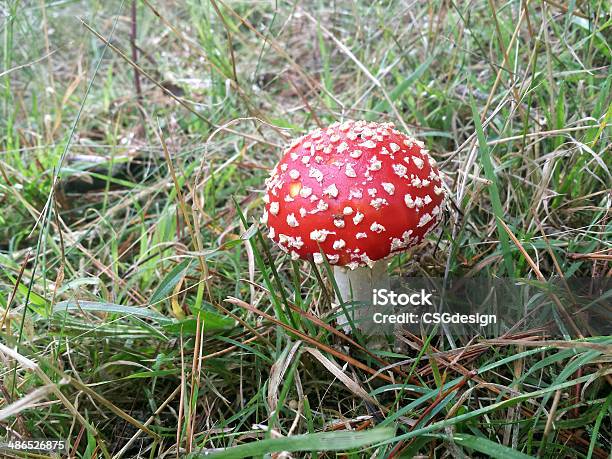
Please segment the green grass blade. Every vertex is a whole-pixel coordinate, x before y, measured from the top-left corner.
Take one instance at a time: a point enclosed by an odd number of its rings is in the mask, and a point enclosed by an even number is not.
[[[400,97],[427,69],[431,64],[433,60],[433,56],[430,56],[426,61],[421,64],[407,77],[396,87],[389,94],[390,99],[394,101]],[[368,120],[372,120],[380,113],[390,109],[389,104],[387,100],[382,100],[376,105],[371,113],[366,117]]]
[[[514,273],[513,263],[507,234],[499,222],[501,220],[506,220],[506,213],[503,209],[501,202],[499,190],[498,180],[494,170],[489,147],[484,134],[483,128],[477,108],[473,100],[471,100],[472,114],[476,129],[480,152],[479,157],[486,177],[491,183],[488,188],[491,200],[491,204],[496,218],[496,224],[502,250],[507,275],[510,276]]]
[[[394,438],[393,441],[406,440],[416,437],[420,435],[440,430],[452,425],[456,425],[462,422],[482,415],[494,411],[504,408],[515,406],[519,403],[528,400],[541,397],[552,392],[574,386],[577,384],[583,383],[591,379],[594,375],[587,375],[582,377],[546,388],[528,393],[522,394],[513,398],[501,401],[457,416],[452,418],[436,422],[424,427],[405,433]]]
[[[612,393],[607,398],[598,415],[594,426],[591,435],[591,441],[589,447],[587,458],[588,459],[592,457],[595,447],[597,443],[599,431],[604,417],[609,412],[612,401]]]
[[[474,450],[487,455],[489,457],[497,459],[529,459],[533,457],[525,454],[513,449],[482,437],[466,434],[457,434],[452,437],[454,442],[460,445]]]
[[[299,451],[342,451],[353,450],[391,439],[396,431],[392,428],[376,428],[371,430],[361,431],[324,432],[263,440],[237,446],[220,451],[189,455],[190,458],[198,458],[235,459],[258,456],[275,452],[286,451],[292,452]]]
[[[159,285],[149,300],[150,304],[154,305],[164,300],[170,292],[180,281],[188,270],[192,260],[184,260],[173,268],[166,276]]]
[[[113,313],[124,314],[127,316],[133,316],[150,319],[162,323],[169,323],[173,320],[151,309],[144,307],[138,307],[121,305],[112,303],[85,301],[63,301],[58,303],[53,307],[52,314],[70,311],[80,311],[106,313]]]

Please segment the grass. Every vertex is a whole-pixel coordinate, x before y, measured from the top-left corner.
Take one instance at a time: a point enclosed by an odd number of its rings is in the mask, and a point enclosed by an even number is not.
[[[388,120],[424,141],[443,168],[454,202],[444,226],[418,249],[395,257],[389,269],[407,276],[511,276],[538,279],[611,276],[612,12],[609,2],[488,1],[354,2],[137,2],[134,30],[131,2],[6,2],[0,4],[0,320],[0,430],[4,437],[66,439],[70,457],[200,457],[206,450],[222,458],[282,454],[372,456],[608,458],[611,448],[610,336],[594,336],[562,314],[555,316],[564,341],[542,341],[531,333],[490,341],[446,335],[404,336],[402,348],[370,349],[361,335],[346,336],[335,328],[329,305],[335,288],[326,269],[288,259],[265,239],[258,221],[264,180],[289,138],[342,118]],[[7,458],[25,455],[7,450]]]

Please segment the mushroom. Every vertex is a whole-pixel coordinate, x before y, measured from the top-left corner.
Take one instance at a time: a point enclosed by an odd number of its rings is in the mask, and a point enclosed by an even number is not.
[[[325,129],[317,129],[292,142],[266,181],[265,208],[262,220],[269,228],[268,236],[293,259],[313,259],[316,264],[324,263],[324,255],[330,265],[334,265],[334,277],[342,300],[371,303],[373,289],[388,288],[387,258],[420,242],[439,222],[446,197],[440,172],[423,143],[398,131],[393,124],[350,120],[342,123],[335,122]],[[347,323],[345,317],[338,322]]]

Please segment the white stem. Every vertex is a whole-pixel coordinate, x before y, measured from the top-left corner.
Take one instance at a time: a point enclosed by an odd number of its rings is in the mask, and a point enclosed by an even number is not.
[[[342,312],[341,300],[344,304],[357,328],[362,329],[358,325],[370,305],[372,305],[373,289],[390,289],[390,281],[387,269],[388,261],[383,259],[375,262],[372,268],[366,267],[359,267],[353,270],[342,267],[334,267],[334,275],[341,299],[336,296],[336,302]],[[338,315],[338,324],[343,327],[344,332],[348,332],[352,329],[346,316],[343,312]],[[363,304],[345,304],[351,301],[363,303]]]

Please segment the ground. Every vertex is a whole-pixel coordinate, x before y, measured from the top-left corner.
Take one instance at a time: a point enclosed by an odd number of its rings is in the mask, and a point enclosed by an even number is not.
[[[443,171],[451,199],[443,223],[421,245],[391,260],[391,275],[428,277],[473,276],[531,279],[611,277],[612,7],[608,1],[421,1],[251,2],[220,0],[176,2],[83,1],[31,2],[8,0],[0,3],[0,351],[0,431],[5,439],[65,439],[70,457],[182,457],[228,447],[218,457],[334,455],[339,451],[355,457],[608,457],[611,447],[610,336],[601,336],[562,313],[554,315],[559,336],[542,337],[536,333],[511,334],[499,341],[434,334],[398,336],[402,347],[369,346],[365,337],[338,332],[330,312],[333,286],[325,266],[293,261],[266,239],[261,217],[265,179],[290,139],[346,118],[385,121],[423,141]]]

